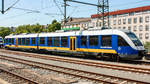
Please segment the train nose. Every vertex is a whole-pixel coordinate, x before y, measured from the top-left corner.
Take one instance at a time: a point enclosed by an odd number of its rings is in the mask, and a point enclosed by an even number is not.
[[[145,55],[146,57],[146,50],[142,50],[138,51],[138,53],[139,59],[142,59]]]

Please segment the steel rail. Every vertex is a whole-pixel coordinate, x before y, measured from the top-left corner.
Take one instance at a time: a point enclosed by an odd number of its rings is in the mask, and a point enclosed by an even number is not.
[[[66,68],[66,67],[59,66],[48,64],[43,63],[39,62],[31,61],[18,58],[6,56],[2,57],[0,57],[0,59],[3,59],[15,62],[21,63],[35,67],[37,67],[49,70],[57,72],[71,75],[76,76],[83,78],[84,78],[96,81],[100,81],[106,83],[117,84],[113,82],[110,82],[99,79],[96,78],[83,76],[79,74],[75,74],[66,72],[63,72],[57,69],[50,69],[50,68],[38,65],[35,64],[38,64],[49,66],[55,67],[66,70],[67,71],[75,71],[83,73],[92,74],[96,75],[97,76],[103,76],[115,79],[118,79],[130,82],[135,82],[139,84],[145,84],[150,82],[145,82],[137,80],[135,80],[124,78],[118,77],[107,75],[97,73],[93,72],[84,71],[70,68]],[[11,60],[14,59],[16,60]],[[33,62],[34,64],[32,64]],[[16,61],[17,60],[19,61]],[[23,62],[24,61],[26,62]]]
[[[17,77],[21,79],[25,80],[25,82],[28,82],[30,84],[39,84],[39,83],[28,78],[25,78],[25,77],[18,74],[10,71],[1,67],[0,66],[0,70],[7,73]],[[2,72],[1,71],[1,73],[2,73]]]
[[[121,65],[109,64],[97,62],[82,61],[81,60],[69,59],[57,57],[51,57],[35,54],[26,53],[18,52],[10,51],[14,53],[11,54],[16,54],[22,56],[24,55],[28,57],[38,58],[42,59],[51,60],[57,61],[70,63],[77,64],[85,65],[90,66],[104,68],[113,69],[117,70],[128,71],[138,73],[146,74],[150,74],[150,69],[146,68],[135,67],[131,66],[133,67],[129,66]]]

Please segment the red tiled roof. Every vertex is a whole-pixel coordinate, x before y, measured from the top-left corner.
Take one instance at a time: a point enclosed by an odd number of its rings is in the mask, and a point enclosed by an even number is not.
[[[139,12],[143,11],[150,10],[150,6],[144,6],[142,7],[132,8],[130,9],[120,10],[109,12],[109,15],[117,15],[122,14],[135,12]],[[101,14],[97,15],[99,14],[95,14],[90,16],[92,17],[90,18],[97,18],[99,16],[103,16]]]

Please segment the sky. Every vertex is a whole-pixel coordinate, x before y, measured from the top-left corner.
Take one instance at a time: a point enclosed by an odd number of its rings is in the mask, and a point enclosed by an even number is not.
[[[52,21],[53,20],[55,19],[60,22],[63,18],[63,0],[4,0],[5,2],[5,10],[12,6],[15,2],[17,2],[15,5],[3,14],[0,13],[0,27],[4,26],[5,27],[16,27],[20,25],[33,24],[39,23],[42,25],[50,24]],[[93,14],[96,14],[97,12],[97,7],[93,6],[85,5],[77,3],[69,2],[67,2],[68,6],[67,7],[67,17],[89,17]],[[133,8],[137,7],[150,5],[150,0],[109,0],[110,11],[120,10],[124,9]],[[75,0],[78,1],[86,2],[90,3],[97,4],[97,1],[99,0]],[[0,11],[1,9],[1,0],[0,1]]]

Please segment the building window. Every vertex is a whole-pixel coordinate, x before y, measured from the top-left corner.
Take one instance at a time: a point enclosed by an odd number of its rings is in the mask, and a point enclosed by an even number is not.
[[[61,47],[68,47],[68,38],[66,37],[61,37]]]
[[[139,22],[142,23],[143,23],[143,17],[140,17]]]
[[[98,46],[98,36],[89,36],[89,46]]]
[[[113,15],[113,18],[116,18],[117,16],[118,15]]]
[[[48,46],[52,46],[52,37],[48,37],[47,40],[47,44]]]
[[[126,29],[126,27],[123,27],[123,29]]]
[[[45,42],[45,37],[40,37],[40,44],[43,44],[44,46]]]
[[[140,32],[141,31],[143,30],[143,26],[141,24],[139,27]]]
[[[121,19],[118,20],[118,25],[121,25]]]
[[[72,27],[74,27],[74,24],[72,24]]]
[[[116,29],[116,27],[113,28]]]
[[[128,29],[129,30],[131,31],[131,26],[129,26]]]
[[[134,29],[132,30],[137,31],[137,26],[134,26]]]
[[[96,22],[96,27],[98,27],[98,22]]]
[[[113,24],[116,25],[116,20],[115,21],[114,19]]]
[[[128,19],[128,24],[131,24],[131,18]]]
[[[54,37],[54,46],[59,47],[59,37]]]
[[[145,18],[145,22],[149,22],[149,16],[146,16]]]
[[[101,46],[104,47],[112,47],[112,36],[101,36]]]
[[[121,29],[121,27],[118,27],[118,29]]]
[[[123,19],[123,24],[126,24],[126,19]]]
[[[130,13],[129,12],[129,16],[133,16],[134,14],[134,12]]]
[[[99,22],[99,27],[101,27],[101,22]]]
[[[149,33],[146,33],[145,35],[145,39],[149,39]]]
[[[149,25],[146,25],[145,27],[145,31],[149,31]]]
[[[137,18],[134,18],[134,23],[137,23]]]
[[[93,27],[95,27],[95,23],[93,21]]]
[[[81,46],[86,46],[87,44],[87,36],[81,36]]]
[[[142,35],[144,34],[140,33],[139,35],[139,39],[142,39]]]
[[[78,24],[76,24],[76,27],[78,27]]]

